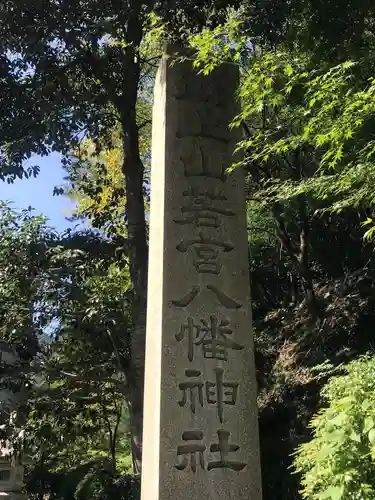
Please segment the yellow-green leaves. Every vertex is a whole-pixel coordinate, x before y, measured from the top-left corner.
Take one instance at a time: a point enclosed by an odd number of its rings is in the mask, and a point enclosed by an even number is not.
[[[362,222],[362,226],[371,226],[364,234],[364,239],[368,241],[373,240],[373,239],[375,235],[375,228],[374,219],[370,218],[367,218],[366,220]]]
[[[296,452],[294,464],[297,471],[302,474],[302,497],[307,500],[336,499],[347,500],[364,499],[369,500],[375,498],[375,491],[373,487],[375,478],[375,464],[374,460],[375,442],[375,416],[374,412],[375,404],[375,357],[366,356],[347,365],[345,374],[332,378],[322,391],[329,405],[320,411],[311,421],[310,426],[313,432],[313,439],[299,447]]]

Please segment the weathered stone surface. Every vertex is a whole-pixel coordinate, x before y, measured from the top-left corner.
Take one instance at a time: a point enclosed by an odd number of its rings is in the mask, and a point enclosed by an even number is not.
[[[150,249],[146,362],[145,415],[143,444],[142,500],[261,500],[255,377],[249,291],[248,253],[242,171],[226,176],[226,169],[230,166],[236,137],[227,128],[228,119],[235,114],[234,92],[237,75],[235,68],[225,67],[208,77],[198,76],[188,63],[171,66],[164,60],[159,71],[154,98]]]
[[[8,462],[0,461],[0,492],[18,492],[22,491],[23,487],[23,478],[24,470],[23,466],[19,465],[13,465]]]

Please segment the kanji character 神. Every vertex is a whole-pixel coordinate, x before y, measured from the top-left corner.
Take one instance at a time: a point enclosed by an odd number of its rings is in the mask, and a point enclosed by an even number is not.
[[[239,384],[240,383],[224,381],[223,378],[224,370],[219,368],[214,369],[216,376],[215,382],[206,382],[206,396],[208,404],[216,404],[218,412],[219,419],[222,424],[225,416],[223,414],[224,410],[223,405],[229,405],[233,406],[236,404]]]
[[[196,400],[198,399],[199,404],[203,407],[204,403],[203,398],[203,391],[204,383],[200,380],[189,380],[192,378],[196,378],[201,376],[201,372],[196,370],[186,370],[185,374],[188,380],[179,384],[179,387],[183,393],[182,400],[178,403],[181,407],[185,407],[188,402],[188,392],[190,396],[190,405],[192,413],[195,413],[196,409]]]
[[[208,404],[216,404],[220,422],[223,423],[224,418],[223,414],[224,410],[224,405],[229,405],[233,406],[236,404],[238,391],[239,383],[224,381],[224,370],[217,368],[214,371],[217,379],[213,382],[209,381],[204,382],[200,379],[202,372],[195,370],[186,370],[186,374],[187,380],[179,384],[182,394],[182,398],[178,403],[181,407],[185,407],[190,402],[190,409],[195,415],[197,403],[204,407],[203,388],[205,387],[206,400]]]

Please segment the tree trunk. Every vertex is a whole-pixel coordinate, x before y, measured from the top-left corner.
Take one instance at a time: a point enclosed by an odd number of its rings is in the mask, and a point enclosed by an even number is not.
[[[134,153],[138,148],[138,134],[136,130],[125,135],[124,143],[124,172],[126,179],[126,198],[127,208],[129,267],[133,287],[132,312],[131,357],[129,380],[130,396],[130,413],[132,432],[132,444],[133,456],[136,472],[140,472],[141,468],[142,452],[143,396],[144,386],[145,352],[146,324],[147,282],[148,250],[147,245],[145,215],[143,193],[143,165],[139,157],[129,155],[129,146]]]
[[[305,297],[307,307],[313,319],[317,319],[320,315],[319,308],[313,286],[313,281],[309,263],[309,222],[306,207],[306,200],[300,197],[298,201],[299,213],[301,222],[300,239],[298,251],[296,254],[296,262],[297,262],[302,283],[302,286]]]
[[[302,198],[298,202],[299,215],[300,219],[299,238],[298,244],[295,244],[291,239],[286,228],[280,208],[279,204],[275,204],[272,210],[274,218],[276,222],[278,236],[282,245],[289,254],[301,280],[302,289],[307,307],[311,315],[314,320],[319,317],[319,310],[313,286],[313,281],[309,265],[308,241],[309,229],[309,225],[306,210],[306,204]]]
[[[131,367],[129,377],[130,399],[129,403],[132,435],[132,447],[135,472],[141,471],[142,450],[143,398],[144,382],[146,313],[148,253],[143,184],[144,180],[144,167],[140,157],[139,148],[139,136],[136,118],[136,109],[137,95],[140,71],[139,63],[133,57],[132,66],[128,60],[127,95],[125,106],[121,113],[123,136],[123,173],[125,180],[126,202],[126,213],[128,236],[128,251],[130,275],[133,288],[132,311],[131,360]]]
[[[130,367],[127,376],[127,402],[129,410],[132,441],[133,467],[135,473],[141,472],[142,447],[143,405],[145,354],[147,285],[148,252],[144,197],[144,167],[140,156],[139,145],[139,130],[137,124],[136,108],[140,75],[140,67],[139,48],[143,33],[143,21],[141,7],[141,2],[133,1],[123,28],[122,37],[126,47],[118,54],[120,64],[122,68],[121,88],[120,92],[111,90],[111,81],[107,81],[110,88],[109,95],[119,115],[122,133],[123,157],[122,173],[124,178],[126,201],[127,251],[130,276],[133,291],[131,309],[132,322]]]

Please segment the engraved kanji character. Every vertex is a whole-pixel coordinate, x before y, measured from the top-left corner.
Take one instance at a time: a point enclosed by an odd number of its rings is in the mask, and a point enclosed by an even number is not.
[[[181,325],[180,331],[175,335],[176,341],[181,342],[186,336],[188,343],[188,358],[191,363],[194,358],[194,353],[195,339],[198,334],[199,330],[199,326],[195,325],[193,318],[189,317],[186,324]]]
[[[203,319],[201,321],[202,325],[199,330],[199,337],[195,344],[198,345],[202,345],[203,352],[205,359],[214,359],[226,361],[228,358],[228,349],[241,350],[245,347],[236,343],[227,336],[234,334],[233,331],[229,328],[230,322],[229,320],[218,320],[218,318],[214,316],[210,316],[209,322]]]
[[[208,404],[213,404],[217,405],[218,415],[221,423],[223,423],[223,415],[224,405],[229,405],[233,406],[237,403],[237,398],[239,383],[223,381],[224,370],[217,367],[214,371],[216,375],[216,379],[214,382],[208,381],[204,384],[202,380],[197,377],[201,377],[202,373],[197,370],[185,370],[187,380],[179,384],[182,394],[182,399],[178,402],[179,406],[184,407],[190,402],[191,411],[195,414],[196,408],[198,403],[202,407],[204,406],[203,391],[203,387],[205,387],[206,400]]]
[[[179,388],[183,391],[182,400],[178,404],[182,407],[186,406],[188,399],[188,393],[190,396],[190,403],[191,411],[195,414],[197,398],[199,403],[203,407],[204,403],[203,398],[203,391],[204,383],[200,380],[189,380],[179,384]],[[201,372],[196,370],[186,370],[185,375],[186,373],[187,378],[196,378],[201,376]]]
[[[238,309],[243,306],[228,296],[217,287],[210,284],[206,285],[206,289],[213,292],[216,296],[219,301],[225,308],[230,309]],[[196,297],[200,293],[201,289],[200,285],[194,285],[191,290],[187,292],[187,294],[180,299],[171,301],[174,306],[181,308],[187,307]]]
[[[210,137],[187,136],[181,137],[177,131],[176,136],[178,139],[181,165],[183,168],[185,177],[203,177],[216,179],[224,183],[227,179],[226,170],[226,166],[230,165],[231,161],[231,155],[228,149],[228,143],[224,140],[223,142]],[[197,120],[194,125],[200,127],[201,125]]]
[[[236,343],[227,336],[234,334],[233,331],[229,328],[230,320],[219,320],[214,316],[210,316],[209,322],[202,318],[196,325],[192,317],[188,317],[187,322],[180,327],[180,331],[175,336],[176,340],[180,342],[186,338],[188,342],[188,358],[191,363],[194,358],[194,347],[202,345],[203,356],[207,359],[228,360],[228,349],[238,350],[242,350],[244,347]]]
[[[202,233],[199,233],[199,239],[185,240],[183,241],[176,247],[179,252],[186,253],[191,246],[195,252],[194,266],[198,273],[209,273],[218,275],[222,267],[218,260],[220,251],[229,252],[235,249],[233,244],[229,242],[225,242],[209,238],[205,238]]]
[[[234,444],[229,444],[230,432],[223,430],[217,430],[218,438],[219,443],[212,444],[210,448],[211,453],[220,453],[220,460],[216,461],[209,462],[207,469],[208,471],[219,468],[227,468],[237,472],[241,471],[245,468],[247,464],[232,460],[229,460],[229,453],[235,452],[239,450],[241,446]]]
[[[218,208],[213,202],[217,201],[221,202],[228,200],[219,190],[205,191],[200,191],[196,187],[189,186],[189,189],[183,193],[183,196],[192,198],[191,202],[185,206],[181,207],[182,219],[175,219],[174,222],[185,225],[194,223],[197,227],[212,227],[216,228],[220,227],[222,217],[230,217],[236,215],[233,211],[222,207],[222,202]]]
[[[204,456],[203,454],[207,447],[202,443],[198,443],[195,441],[201,441],[203,438],[203,432],[199,431],[186,431],[182,433],[182,438],[186,443],[177,447],[177,456],[182,458],[181,462],[174,467],[178,470],[183,471],[188,467],[190,458],[190,466],[192,471],[196,473],[197,465],[197,456],[202,469],[205,470]]]
[[[217,406],[219,419],[222,424],[223,422],[223,404],[234,406],[236,404],[239,384],[234,382],[223,381],[223,377],[224,371],[219,368],[215,368],[216,378],[216,382],[206,382],[206,396],[208,404],[216,404]]]

